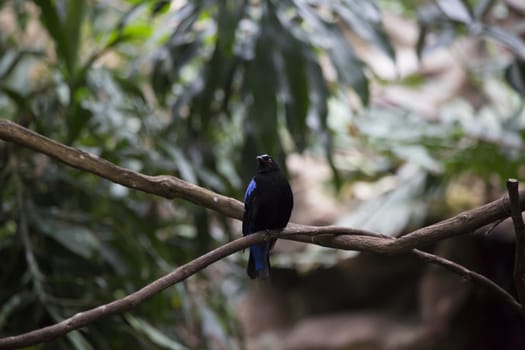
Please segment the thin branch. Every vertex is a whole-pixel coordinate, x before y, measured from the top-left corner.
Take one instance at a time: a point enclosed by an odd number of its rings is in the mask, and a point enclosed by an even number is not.
[[[375,233],[366,231],[347,228],[337,228],[337,232],[351,234],[353,235],[325,235],[315,238],[315,243],[321,245],[333,248],[363,250],[383,254],[398,254],[410,251],[411,249],[423,247],[451,237],[467,234],[501,219],[509,217],[509,213],[507,197],[501,198],[477,208],[463,212],[453,217],[419,229],[409,233],[396,239]],[[330,226],[322,228],[295,224],[291,226],[295,232],[291,232],[287,229],[281,234],[281,238],[313,243],[311,239],[303,236],[319,235],[319,233],[331,233],[334,228]],[[525,207],[525,191],[520,191],[519,196],[519,203],[521,207]]]
[[[160,196],[169,199],[180,198],[216,211],[226,216],[241,219],[243,206],[240,201],[218,194],[199,186],[187,182],[173,176],[149,176],[120,167],[94,154],[64,145],[8,120],[0,119],[0,139],[13,142],[49,156],[78,169],[100,176],[123,186]]]
[[[182,281],[211,264],[233,253],[269,239],[277,237],[283,238],[296,234],[299,241],[314,242],[324,235],[332,234],[323,227],[318,228],[317,235],[311,230],[307,230],[299,225],[292,225],[291,229],[282,232],[276,231],[260,232],[229,242],[186,264],[181,266],[174,271],[156,280],[137,291],[122,298],[86,311],[78,313],[56,324],[15,336],[0,339],[0,350],[24,347],[48,341],[110,315],[127,311],[161,291],[177,283]],[[440,257],[414,249],[412,252],[427,262],[440,265],[457,274],[467,277],[473,282],[490,290],[515,308],[520,309],[521,305],[507,292],[484,276],[469,270],[457,264]],[[354,238],[371,238],[385,242],[395,240],[391,238],[368,237],[355,236]],[[338,248],[354,250],[354,246],[348,247],[342,245]],[[344,232],[338,232],[338,237],[343,237]],[[356,234],[350,230],[347,234]],[[338,231],[343,231],[340,227]]]
[[[521,305],[512,295],[488,278],[483,275],[468,269],[463,266],[442,257],[416,249],[411,252],[428,263],[438,265],[475,283],[487,289],[508,303],[519,313],[521,313]]]
[[[522,216],[518,190],[519,182],[515,179],[508,179],[506,184],[509,196],[511,215],[515,231],[515,253],[513,277],[518,299],[522,304],[522,314],[525,320],[525,307],[523,307],[523,303],[525,302],[525,227]]]
[[[268,235],[262,232],[237,239],[223,245],[179,267],[172,272],[158,279],[139,290],[122,298],[86,311],[78,313],[56,324],[18,335],[0,339],[0,350],[19,348],[50,341],[55,338],[82,327],[94,321],[107,316],[124,312],[133,308],[140,303],[164,290],[172,285],[182,281],[211,264],[235,252],[248,247],[254,244],[260,243],[268,239]]]

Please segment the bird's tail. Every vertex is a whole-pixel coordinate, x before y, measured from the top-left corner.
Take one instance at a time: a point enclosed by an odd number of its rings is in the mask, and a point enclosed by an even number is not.
[[[247,272],[250,278],[255,279],[253,278],[268,279],[270,276],[270,266],[269,259],[270,243],[263,243],[265,244],[255,245],[250,247],[250,252],[248,265]]]

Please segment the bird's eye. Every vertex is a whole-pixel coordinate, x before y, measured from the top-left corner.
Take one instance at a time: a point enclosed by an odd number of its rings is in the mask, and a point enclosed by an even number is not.
[[[268,155],[264,155],[263,158],[263,160],[268,161],[272,159],[268,156]]]

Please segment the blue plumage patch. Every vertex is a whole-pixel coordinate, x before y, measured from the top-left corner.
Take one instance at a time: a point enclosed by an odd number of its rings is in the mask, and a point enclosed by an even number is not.
[[[256,187],[256,183],[253,177],[249,184],[247,188],[245,193],[244,200],[245,206],[246,204],[248,199],[252,193],[255,189]]]

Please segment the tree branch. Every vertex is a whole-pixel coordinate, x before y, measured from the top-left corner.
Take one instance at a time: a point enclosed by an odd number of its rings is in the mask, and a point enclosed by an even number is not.
[[[520,303],[509,293],[491,280],[484,276],[468,269],[463,266],[442,257],[422,251],[414,248],[411,252],[426,262],[440,266],[473,282],[493,292],[503,300],[510,304],[519,314],[522,308]]]
[[[511,216],[515,230],[515,253],[513,277],[517,295],[519,301],[522,305],[521,311],[524,319],[525,319],[525,307],[522,306],[525,301],[525,226],[523,220],[520,206],[518,186],[519,184],[517,179],[508,179],[506,183],[510,201]]]
[[[82,327],[100,318],[130,310],[140,303],[169,287],[184,280],[190,276],[211,264],[235,252],[268,239],[268,235],[263,232],[256,234],[245,236],[223,245],[179,267],[172,272],[162,277],[147,285],[141,289],[122,298],[76,314],[56,324],[18,335],[0,339],[0,350],[19,348],[50,341],[55,338]]]
[[[13,142],[49,156],[78,169],[100,176],[123,186],[160,196],[169,199],[180,198],[216,211],[226,216],[235,218],[242,219],[243,206],[240,201],[218,194],[199,186],[187,182],[173,176],[149,176],[120,167],[94,154],[64,145],[8,120],[0,119],[0,139]]]
[[[322,228],[292,224],[295,234],[290,233],[286,229],[282,234],[281,238],[290,239],[313,243],[312,239],[308,237],[300,237],[296,234],[303,236],[317,235],[321,233],[336,233],[334,237],[325,235],[315,238],[315,243],[321,245],[333,248],[363,250],[384,254],[397,254],[407,252],[415,248],[420,248],[447,238],[467,234],[498,220],[509,217],[508,197],[504,196],[494,201],[477,208],[463,212],[455,216],[432,225],[421,228],[396,239],[390,237],[386,242],[383,235],[360,230],[328,226]],[[523,210],[525,202],[525,191],[519,191],[518,207]],[[336,235],[344,232],[353,236]]]
[[[470,233],[484,226],[509,216],[508,197],[504,197],[472,210],[466,211],[454,217],[414,231],[399,238],[392,237],[373,232],[356,229],[330,226],[318,227],[301,225],[290,223],[286,229],[267,233],[261,232],[232,241],[182,266],[126,297],[75,315],[54,325],[16,336],[0,339],[0,349],[5,349],[26,346],[43,342],[84,326],[102,317],[129,310],[139,303],[168,287],[183,280],[212,263],[248,246],[262,242],[270,238],[279,238],[321,245],[339,249],[365,251],[389,255],[412,252],[427,262],[437,264],[468,278],[478,284],[487,288],[515,307],[522,307],[510,294],[485,277],[448,260],[416,249],[451,237]],[[45,154],[76,168],[92,173],[124,186],[171,199],[181,198],[233,218],[242,219],[243,207],[241,202],[171,176],[148,176],[118,166],[93,154],[60,144],[10,121],[0,119],[0,139],[4,139]],[[521,211],[525,205],[525,191],[520,192],[516,190],[513,207]]]

